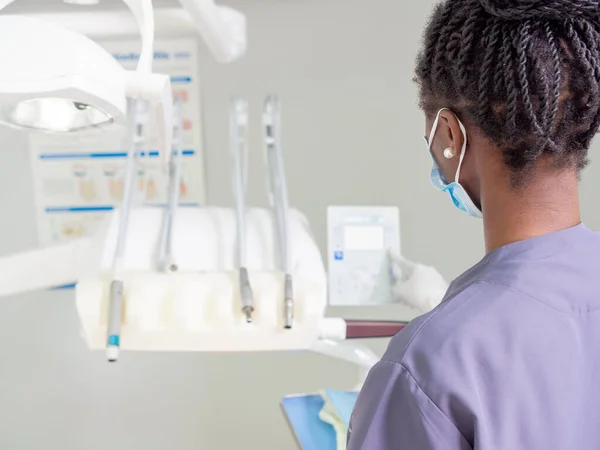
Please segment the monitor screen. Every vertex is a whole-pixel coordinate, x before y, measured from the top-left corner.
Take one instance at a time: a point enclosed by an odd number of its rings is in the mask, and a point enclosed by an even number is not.
[[[384,230],[382,226],[363,226],[353,225],[344,227],[344,246],[346,250],[361,250],[365,251],[370,250],[380,250],[384,249]]]

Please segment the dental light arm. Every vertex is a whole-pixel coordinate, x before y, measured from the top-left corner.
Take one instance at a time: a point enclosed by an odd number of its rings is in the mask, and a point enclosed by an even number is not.
[[[142,47],[137,67],[138,71],[147,73],[151,73],[154,53],[154,33],[155,27],[153,6],[151,0],[123,0],[125,4],[129,7],[135,18],[141,35]]]
[[[190,14],[198,32],[219,63],[230,63],[240,58],[246,52],[246,23],[245,16],[241,13],[231,8],[216,5],[214,0],[178,0],[183,8]]]
[[[123,0],[135,17],[141,36],[142,46],[136,72],[128,74],[127,87],[127,95],[132,98],[148,100],[154,109],[157,123],[159,152],[165,164],[169,164],[171,155],[173,138],[173,104],[172,91],[169,76],[151,73],[154,56],[154,36],[155,24],[152,0]]]

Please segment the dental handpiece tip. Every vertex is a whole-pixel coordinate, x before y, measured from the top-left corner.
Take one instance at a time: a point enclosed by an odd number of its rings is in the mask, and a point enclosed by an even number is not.
[[[252,316],[253,308],[250,306],[246,306],[242,308],[242,312],[245,314],[247,323],[252,323]]]
[[[113,362],[118,362],[120,350],[119,347],[110,346],[106,349],[107,353],[108,354],[106,354],[108,362],[114,363]]]

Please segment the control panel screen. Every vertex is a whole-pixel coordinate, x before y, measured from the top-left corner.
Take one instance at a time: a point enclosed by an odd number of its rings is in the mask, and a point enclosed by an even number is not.
[[[384,228],[381,226],[358,226],[354,225],[344,227],[344,246],[346,250],[363,251],[367,251],[380,250],[384,249]]]

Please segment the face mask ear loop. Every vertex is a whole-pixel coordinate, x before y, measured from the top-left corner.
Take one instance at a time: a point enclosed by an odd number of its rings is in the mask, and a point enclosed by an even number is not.
[[[432,152],[431,145],[436,132],[439,121],[440,116],[442,111],[446,110],[448,108],[443,108],[438,111],[438,112],[435,119],[429,136],[428,145],[430,152]]]
[[[466,151],[467,143],[467,137],[466,130],[463,124],[458,117],[455,116],[458,122],[461,132],[463,136],[463,144],[461,149],[461,153],[459,158],[459,162],[455,177],[455,183],[459,183],[461,167],[463,162]]]

